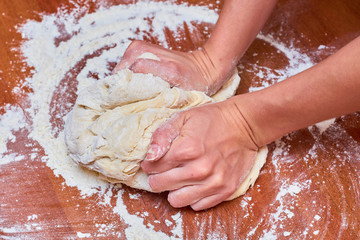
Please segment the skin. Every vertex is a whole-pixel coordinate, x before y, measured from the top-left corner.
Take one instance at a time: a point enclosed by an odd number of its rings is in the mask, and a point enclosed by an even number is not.
[[[147,156],[142,163],[142,169],[150,175],[149,184],[154,192],[169,191],[168,200],[173,207],[191,206],[195,210],[201,210],[215,206],[228,198],[234,192],[248,174],[253,164],[258,148],[271,142],[288,133],[321,121],[356,111],[360,109],[360,76],[360,62],[357,58],[360,54],[360,36],[332,56],[311,68],[282,82],[260,91],[235,96],[223,102],[210,104],[179,113],[161,126],[154,132]],[[150,73],[163,78],[173,86],[204,91],[209,94],[216,92],[226,80],[269,16],[277,1],[271,0],[226,0],[219,19],[211,36],[201,50],[186,53],[168,50],[140,41],[132,42],[114,72],[127,67],[136,72]],[[160,57],[160,62],[147,59],[135,59],[144,52],[151,52]]]

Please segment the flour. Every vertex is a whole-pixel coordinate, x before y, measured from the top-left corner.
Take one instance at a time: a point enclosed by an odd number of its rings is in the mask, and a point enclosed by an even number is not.
[[[0,167],[15,161],[22,161],[24,156],[12,152],[8,144],[16,141],[16,132],[26,128],[30,133],[29,137],[37,142],[44,148],[46,155],[41,158],[53,171],[56,176],[61,176],[65,182],[65,187],[76,187],[84,198],[95,195],[101,200],[99,204],[112,206],[113,212],[119,216],[126,225],[125,233],[127,239],[182,239],[184,226],[181,211],[174,213],[170,219],[160,219],[150,223],[146,222],[147,214],[129,214],[129,208],[124,201],[124,189],[112,194],[112,189],[120,188],[99,179],[96,174],[87,171],[75,165],[65,152],[63,125],[63,120],[71,109],[78,90],[90,85],[96,81],[111,74],[113,64],[118,62],[132,39],[139,39],[149,36],[144,32],[150,32],[163,46],[168,47],[164,31],[165,27],[173,33],[175,40],[182,40],[181,35],[177,34],[178,30],[184,28],[184,21],[190,32],[196,31],[195,23],[200,22],[214,24],[218,17],[217,12],[203,6],[178,5],[162,2],[139,2],[134,4],[114,6],[108,8],[100,7],[93,13],[86,13],[86,7],[78,7],[70,12],[59,9],[59,14],[49,15],[41,15],[41,21],[28,21],[17,28],[25,40],[22,45],[21,52],[28,66],[34,69],[24,83],[34,91],[28,95],[31,107],[24,112],[20,108],[8,105],[0,119]],[[250,91],[256,91],[271,85],[310,67],[314,64],[308,56],[301,53],[293,47],[277,41],[273,36],[260,34],[257,38],[271,45],[288,58],[290,64],[284,69],[274,70],[254,64],[252,71],[263,80],[260,85],[250,86]],[[285,182],[281,185],[274,201],[279,207],[269,216],[273,224],[261,236],[270,239],[274,238],[276,230],[285,230],[282,223],[294,217],[294,204],[285,204],[285,200],[298,199],[298,195],[309,189],[310,183],[299,177],[296,182]],[[279,172],[289,152],[289,145],[279,139],[273,152],[272,161],[275,167],[275,178]],[[77,238],[87,238],[106,237],[109,232],[115,231],[112,235],[119,238],[124,237],[121,232],[116,232],[117,227],[110,224],[95,224],[98,233],[76,232]],[[11,233],[41,230],[36,213],[27,216],[28,223],[23,226],[1,227],[0,230],[5,233]],[[211,239],[226,239],[226,236],[220,234],[221,220],[215,219],[220,231],[206,232],[208,224],[198,218],[193,221],[199,226],[200,237]],[[253,199],[246,197],[240,201],[240,206],[246,213],[243,220],[247,220],[253,209]],[[170,230],[170,235],[156,230],[154,225],[165,223]],[[80,61],[84,65],[76,76],[71,72]],[[31,153],[30,159],[33,160],[42,155],[38,149]],[[130,194],[129,198],[135,201],[141,199],[141,194]],[[248,238],[257,233],[258,225],[248,232]],[[56,91],[61,96],[60,101],[53,100],[53,96]],[[62,35],[74,35],[67,40],[59,40]],[[73,79],[78,85],[71,85],[67,78]],[[21,93],[20,88],[14,88],[13,93]],[[29,114],[32,123],[28,122],[25,114]],[[85,12],[84,16],[79,19],[79,12]],[[292,234],[289,230],[284,232],[284,236]],[[55,118],[61,124],[53,124]],[[260,187],[255,184],[254,188],[260,191]],[[314,219],[319,220],[321,216],[315,215]],[[114,197],[115,205],[110,204]],[[160,203],[153,208],[159,209]],[[205,34],[210,30],[206,26]],[[326,49],[320,45],[319,50]],[[319,131],[325,132],[326,127]]]
[[[280,82],[313,66],[314,64],[310,57],[296,50],[296,49],[291,42],[289,47],[284,43],[278,41],[271,35],[266,35],[260,34],[256,37],[262,40],[267,43],[276,48],[278,54],[283,54],[289,62],[287,66],[283,69],[271,69],[264,66],[254,65],[254,70],[251,70],[262,80],[261,85],[256,86],[250,85],[249,92],[257,91],[263,89],[272,85],[275,83]],[[257,55],[255,52],[255,56]]]
[[[175,32],[185,21],[192,31],[193,22],[204,22],[215,23],[218,16],[215,12],[204,7],[171,4],[167,3],[153,3],[140,2],[135,4],[114,6],[109,8],[100,7],[95,13],[87,14],[78,20],[76,11],[69,13],[60,13],[56,15],[44,15],[41,22],[29,21],[18,29],[26,40],[22,47],[22,52],[28,65],[35,69],[32,77],[26,80],[35,93],[29,95],[31,106],[29,113],[33,121],[32,130],[29,136],[40,143],[47,155],[41,159],[53,170],[55,175],[63,177],[67,186],[73,186],[78,188],[84,197],[96,194],[104,195],[110,184],[98,178],[96,174],[85,171],[71,161],[65,152],[64,137],[62,126],[52,126],[50,113],[55,111],[51,107],[53,95],[57,88],[62,82],[65,76],[70,76],[69,71],[80,61],[84,61],[84,56],[95,55],[85,60],[85,66],[76,77],[78,83],[77,90],[93,84],[97,80],[88,77],[95,72],[98,78],[102,78],[110,74],[112,69],[108,66],[109,62],[117,63],[132,39],[141,37],[144,31],[150,32],[150,27],[154,34],[165,47],[166,39],[163,31],[165,26],[170,30]],[[119,214],[129,227],[125,231],[128,239],[137,239],[140,231],[146,237],[168,239],[167,235],[156,231],[143,224],[143,219],[134,215],[128,214],[126,207],[122,201],[121,190],[117,196],[117,204],[113,209],[115,213]],[[66,84],[59,92],[64,95],[57,107],[62,111],[54,113],[56,119],[65,118],[72,106],[71,100],[66,99],[72,97],[68,94],[71,90]],[[176,215],[176,220],[172,230],[173,238],[182,238],[182,221],[180,215]],[[55,40],[63,34],[58,27],[59,23],[67,34],[76,34],[69,39],[56,44]],[[5,126],[5,130],[17,128],[10,126]],[[105,197],[104,201],[110,203],[109,198]],[[2,152],[6,151],[6,147],[1,147]],[[83,237],[82,233],[78,233],[79,237]],[[102,54],[94,54],[99,51]]]
[[[320,122],[314,125],[319,129],[321,135],[323,133],[335,122],[335,118],[333,118],[331,119]]]
[[[92,236],[90,235],[92,234],[88,233],[77,232],[77,237],[80,238],[89,238]]]
[[[284,232],[284,236],[288,236],[292,233],[288,231],[284,231],[284,224],[290,220],[294,216],[294,212],[292,211],[295,207],[296,203],[300,198],[297,196],[301,191],[309,189],[310,183],[308,180],[303,182],[295,182],[291,183],[285,182],[281,187],[277,195],[273,204],[276,204],[277,206],[276,212],[270,214],[269,219],[271,226],[268,230],[264,231],[260,239],[266,240],[273,239],[278,239],[278,232]],[[285,203],[287,198],[291,198],[292,200],[290,205]]]
[[[27,219],[28,221],[37,219],[39,217],[35,214],[28,216]]]
[[[6,147],[8,141],[13,142],[17,141],[16,140],[16,136],[12,132],[18,131],[23,128],[25,127],[25,118],[21,109],[17,107],[13,106],[7,105],[4,109],[6,113],[4,115],[0,116],[0,154],[4,154],[8,151],[7,146]],[[2,164],[6,164],[3,158],[0,162],[0,166]],[[12,160],[7,160],[10,161]]]
[[[172,231],[173,235],[170,237],[165,234],[160,232],[156,232],[153,230],[153,226],[146,226],[144,223],[144,219],[138,216],[129,214],[124,203],[122,199],[121,194],[123,190],[119,190],[119,195],[117,199],[116,206],[112,209],[116,213],[121,213],[121,216],[126,222],[129,226],[125,231],[127,239],[160,239],[158,240],[167,239],[182,239],[182,220],[179,214],[180,213],[173,215],[176,219],[175,225]]]

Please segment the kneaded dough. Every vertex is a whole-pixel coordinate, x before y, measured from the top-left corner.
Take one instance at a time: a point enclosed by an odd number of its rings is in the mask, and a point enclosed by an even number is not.
[[[75,162],[87,168],[97,172],[103,177],[111,182],[123,183],[134,188],[151,191],[148,181],[148,175],[141,170],[140,165],[148,150],[152,134],[158,126],[170,118],[174,113],[207,103],[222,101],[234,95],[240,81],[238,74],[234,74],[224,86],[217,93],[210,97],[200,91],[186,91],[176,87],[172,87],[163,80],[150,74],[134,73],[126,69],[98,81],[92,85],[79,91],[78,97],[74,107],[68,116],[65,127],[65,139],[69,155]],[[255,181],[266,158],[266,154],[263,149],[259,153],[254,166],[249,175],[239,188],[239,190],[230,197],[232,199],[244,193]],[[158,57],[150,53],[145,53],[138,58],[149,58],[158,61]]]
[[[241,183],[236,192],[235,192],[227,199],[225,200],[231,200],[236,198],[246,193],[247,190],[254,185],[255,182],[259,175],[261,169],[265,163],[267,158],[268,150],[267,146],[264,146],[258,150],[257,154],[255,158],[254,164],[245,180]]]

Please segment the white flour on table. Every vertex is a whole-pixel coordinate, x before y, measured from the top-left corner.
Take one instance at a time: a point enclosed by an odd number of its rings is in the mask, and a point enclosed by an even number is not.
[[[63,138],[63,129],[61,124],[52,124],[53,119],[63,121],[72,106],[69,93],[70,87],[65,84],[58,92],[65,98],[53,103],[53,94],[65,77],[72,77],[78,81],[77,90],[81,89],[91,84],[98,79],[111,74],[109,63],[118,62],[132,39],[140,39],[147,36],[146,32],[151,32],[163,46],[168,47],[164,30],[166,28],[173,32],[175,37],[181,40],[176,34],[178,30],[184,28],[184,21],[191,31],[196,31],[195,23],[205,22],[214,25],[219,15],[214,11],[202,6],[177,5],[169,3],[140,2],[135,4],[114,6],[107,8],[100,7],[95,13],[88,13],[77,20],[77,13],[83,8],[75,9],[69,13],[62,11],[55,15],[43,15],[41,22],[29,21],[18,28],[25,40],[22,45],[21,50],[27,64],[34,69],[33,75],[27,78],[24,84],[30,86],[34,92],[28,95],[31,107],[25,111],[33,118],[33,123],[28,123],[21,109],[14,106],[6,106],[6,114],[0,117],[0,150],[1,158],[0,167],[13,161],[22,161],[24,156],[14,153],[9,153],[7,146],[8,142],[15,142],[17,137],[12,133],[25,128],[30,132],[30,138],[36,141],[44,148],[46,155],[42,159],[53,171],[56,176],[63,176],[66,186],[77,187],[84,198],[95,194],[102,195],[102,203],[110,206],[110,198],[114,197],[109,189],[112,185],[101,180],[94,174],[83,170],[74,164],[66,154],[66,150]],[[125,232],[127,239],[183,239],[183,223],[180,211],[166,221],[168,226],[173,226],[170,236],[166,234],[155,230],[153,225],[144,223],[142,216],[130,214],[122,198],[123,190],[119,190],[116,195],[117,200],[113,212],[119,215],[128,226]],[[289,59],[288,67],[282,70],[276,70],[275,74],[268,68],[255,65],[253,71],[264,80],[262,86],[251,86],[249,91],[255,91],[273,84],[310,67],[314,64],[307,55],[301,53],[292,47],[277,41],[271,36],[259,34],[258,38],[276,48]],[[276,199],[280,206],[279,210],[271,216],[274,224],[268,232],[264,232],[263,237],[270,236],[285,218],[291,218],[293,214],[290,209],[281,202],[285,196],[295,196],[303,189],[308,189],[307,183],[290,183],[284,182]],[[97,225],[98,231],[97,235],[83,232],[77,232],[78,238],[103,236],[112,227],[105,225]],[[91,56],[84,61],[85,65],[75,77],[71,71],[85,56]],[[274,154],[275,158],[285,153],[284,145],[278,144]],[[251,199],[244,197],[240,205],[244,208],[248,207],[251,212]],[[19,225],[14,227],[0,229],[6,232],[21,231]],[[208,239],[222,238],[217,231],[210,235],[202,235]],[[64,34],[70,36],[65,41],[58,41]],[[36,221],[36,215],[29,215],[29,221]],[[42,228],[32,223],[31,228]],[[251,237],[257,227],[248,233]],[[130,198],[139,198],[140,196],[131,195]],[[202,229],[207,227],[199,223],[203,227],[199,230],[201,235]],[[48,113],[53,113],[54,118]],[[12,121],[17,118],[17,122]]]

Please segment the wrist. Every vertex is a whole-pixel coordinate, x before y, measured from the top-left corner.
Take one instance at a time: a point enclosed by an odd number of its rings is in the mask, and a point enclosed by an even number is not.
[[[276,124],[272,124],[278,121],[276,113],[273,110],[277,107],[271,106],[273,104],[263,98],[261,92],[254,93],[249,93],[238,95],[233,97],[228,100],[234,106],[233,111],[235,111],[237,116],[239,120],[239,124],[246,126],[247,133],[255,145],[259,148],[268,144],[282,136],[284,133],[282,128],[278,129]]]
[[[209,52],[206,48],[206,46],[198,50],[191,52],[191,55],[194,59],[197,69],[202,73],[203,77],[206,81],[206,92],[208,95],[212,95],[218,91],[226,82],[231,76],[236,66],[237,61],[231,61],[230,59],[221,61],[213,52]]]
[[[302,95],[305,89],[301,89],[301,85],[297,86],[289,86],[288,82],[292,84],[295,82],[290,79],[265,89],[258,91],[244,94],[233,97],[232,100],[237,106],[244,118],[247,122],[251,131],[255,143],[260,147],[270,143],[291,132],[307,126],[312,123],[308,120],[317,116],[316,113],[312,109],[308,110],[307,108],[310,104],[301,104],[300,101]],[[288,91],[288,89],[300,89],[297,94],[292,91]],[[315,114],[315,116],[310,116],[311,114]]]
[[[243,112],[245,106],[239,102],[243,99],[237,99],[235,96],[225,101],[219,103],[221,107],[221,112],[224,119],[230,125],[232,130],[243,138],[247,139],[247,141],[242,143],[246,147],[251,150],[257,151],[262,145],[259,144],[258,139],[254,132],[250,121]]]

